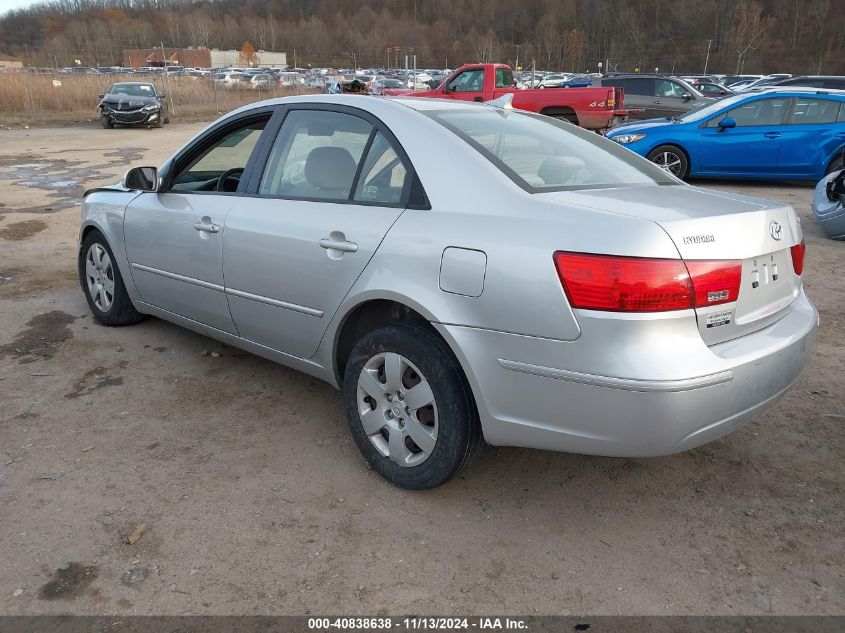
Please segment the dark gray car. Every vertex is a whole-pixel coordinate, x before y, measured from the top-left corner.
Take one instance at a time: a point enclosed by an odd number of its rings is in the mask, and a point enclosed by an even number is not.
[[[640,111],[632,114],[629,118],[640,119],[663,117],[673,117],[711,101],[689,83],[680,79],[658,75],[636,74],[612,75],[601,79],[601,86],[618,87],[623,88],[625,104],[628,109]]]
[[[113,84],[107,93],[99,96],[101,100],[98,106],[103,127],[109,129],[113,128],[115,124],[122,125],[136,125],[141,124],[159,127],[163,124],[169,123],[169,115],[164,94],[159,92],[152,83],[140,82],[123,82]]]

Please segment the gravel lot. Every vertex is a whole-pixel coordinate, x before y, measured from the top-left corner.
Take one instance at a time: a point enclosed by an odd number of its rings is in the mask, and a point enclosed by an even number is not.
[[[822,327],[810,364],[788,395],[761,419],[725,439],[685,454],[656,459],[615,459],[489,447],[475,467],[445,487],[415,494],[389,486],[366,466],[349,436],[338,393],[323,383],[155,319],[121,330],[94,324],[76,279],[75,254],[81,190],[114,181],[129,165],[158,164],[203,126],[177,123],[164,129],[53,128],[0,130],[0,561],[0,614],[72,613],[85,614],[489,613],[540,614],[845,614],[843,528],[845,384],[845,244],[826,240],[812,219],[808,186],[706,182],[702,185],[788,201],[802,216],[808,247],[804,284],[821,313]],[[144,522],[142,537],[130,546],[123,538]]]

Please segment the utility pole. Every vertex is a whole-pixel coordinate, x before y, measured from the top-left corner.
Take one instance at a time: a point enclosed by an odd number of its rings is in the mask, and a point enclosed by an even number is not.
[[[516,49],[516,57],[515,70],[519,72],[519,53],[521,45],[522,44],[517,44],[515,45]]]
[[[712,43],[712,39],[708,39],[708,46],[707,53],[705,61],[704,70],[703,74],[705,75],[707,74],[707,70],[709,59],[710,52]]]

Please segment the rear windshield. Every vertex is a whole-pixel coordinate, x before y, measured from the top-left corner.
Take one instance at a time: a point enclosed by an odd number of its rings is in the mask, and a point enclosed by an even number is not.
[[[476,109],[423,111],[424,113],[466,141],[522,188],[532,193],[579,189],[605,188],[627,185],[677,184],[676,180],[660,168],[623,147],[595,133],[552,118],[524,112],[480,106]]]

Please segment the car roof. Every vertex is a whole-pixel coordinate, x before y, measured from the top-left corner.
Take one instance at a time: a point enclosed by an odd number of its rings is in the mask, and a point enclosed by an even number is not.
[[[128,85],[133,86],[142,86],[140,85],[149,86],[155,86],[150,82],[116,82],[112,84],[112,87],[117,86],[124,86]]]
[[[832,89],[815,87],[795,86],[762,86],[757,88],[753,88],[741,94],[746,94],[751,95],[763,93],[768,94],[776,93],[785,96],[797,95],[798,96],[804,96],[810,94],[826,96],[845,97],[845,90],[841,89]]]

